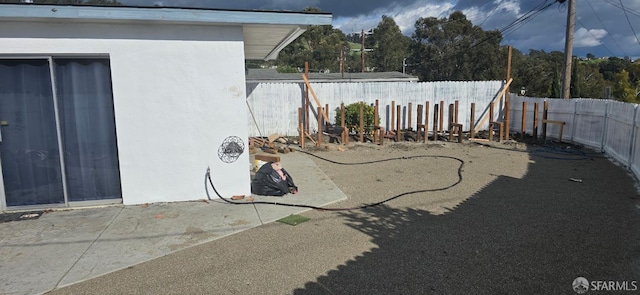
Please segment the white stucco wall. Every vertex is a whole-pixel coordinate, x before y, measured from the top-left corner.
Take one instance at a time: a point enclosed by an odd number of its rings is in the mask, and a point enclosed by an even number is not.
[[[123,198],[123,204],[137,204],[155,202],[196,200],[205,198],[204,177],[207,167],[211,166],[213,179],[219,192],[225,196],[250,194],[250,168],[248,147],[238,160],[230,164],[222,162],[217,155],[218,148],[227,136],[238,136],[248,145],[248,128],[245,86],[243,36],[241,26],[218,26],[127,24],[117,24],[0,22],[0,56],[36,55],[71,56],[108,56],[111,64],[116,126]]]

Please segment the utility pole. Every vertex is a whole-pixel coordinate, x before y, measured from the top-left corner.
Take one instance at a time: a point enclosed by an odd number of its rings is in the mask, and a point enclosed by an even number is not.
[[[406,58],[403,58],[403,65],[402,63],[403,69],[402,67],[403,71],[403,78],[406,74],[406,66],[407,66],[406,62]]]
[[[568,8],[567,25],[566,31],[565,50],[565,64],[563,73],[562,92],[562,98],[569,99],[571,96],[570,92],[571,86],[572,60],[573,62],[572,54],[573,40],[574,36],[575,18],[575,10],[576,0],[569,0]],[[559,1],[560,3],[565,2],[563,1]]]
[[[362,29],[361,34],[361,59],[362,67],[361,72],[365,72],[365,38],[364,29]]]
[[[345,49],[343,45],[341,45],[340,50],[340,67],[341,77],[344,78],[344,66],[345,60],[344,62],[345,56]]]

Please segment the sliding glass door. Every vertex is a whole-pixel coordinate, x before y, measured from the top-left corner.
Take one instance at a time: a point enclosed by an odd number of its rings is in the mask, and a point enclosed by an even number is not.
[[[67,204],[71,202],[120,199],[121,195],[110,70],[109,59],[48,58],[44,59],[0,59],[0,157],[4,190],[0,192],[0,198],[3,194],[7,207],[49,204]]]
[[[49,61],[45,60],[0,60],[0,135],[3,139],[0,143],[0,158],[2,165],[2,173],[4,184],[4,193],[7,206],[47,204],[64,203],[63,185],[54,104],[50,74]]]

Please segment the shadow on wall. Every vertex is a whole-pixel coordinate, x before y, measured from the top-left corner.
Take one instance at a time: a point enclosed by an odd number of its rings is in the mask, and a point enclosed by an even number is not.
[[[530,151],[532,163],[526,176],[522,179],[501,176],[470,199],[443,215],[432,215],[426,211],[412,209],[398,210],[385,205],[343,214],[349,226],[370,236],[377,248],[365,253],[296,290],[293,294],[573,294],[572,281],[581,276],[591,280],[640,281],[640,211],[637,207],[638,197],[632,180],[623,170],[601,157],[567,161],[538,156]],[[571,182],[568,178],[581,178],[583,182]]]

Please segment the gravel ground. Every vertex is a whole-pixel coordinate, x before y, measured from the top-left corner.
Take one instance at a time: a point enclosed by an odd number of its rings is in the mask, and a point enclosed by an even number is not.
[[[361,165],[343,165],[313,157],[317,164],[350,199],[329,206],[345,208],[383,202],[379,205],[357,210],[331,212],[325,211],[308,211],[302,215],[312,219],[297,226],[273,223],[188,249],[114,273],[51,292],[55,294],[568,294],[575,294],[571,284],[578,276],[593,281],[615,281],[633,288],[634,281],[640,287],[640,205],[634,180],[625,169],[615,165],[601,154],[565,146],[561,151],[513,142],[488,144],[439,142],[427,144],[407,143],[378,146],[371,144],[352,144],[344,151],[309,148],[308,152],[331,161],[350,163],[375,162]],[[305,175],[293,175],[294,179]]]

